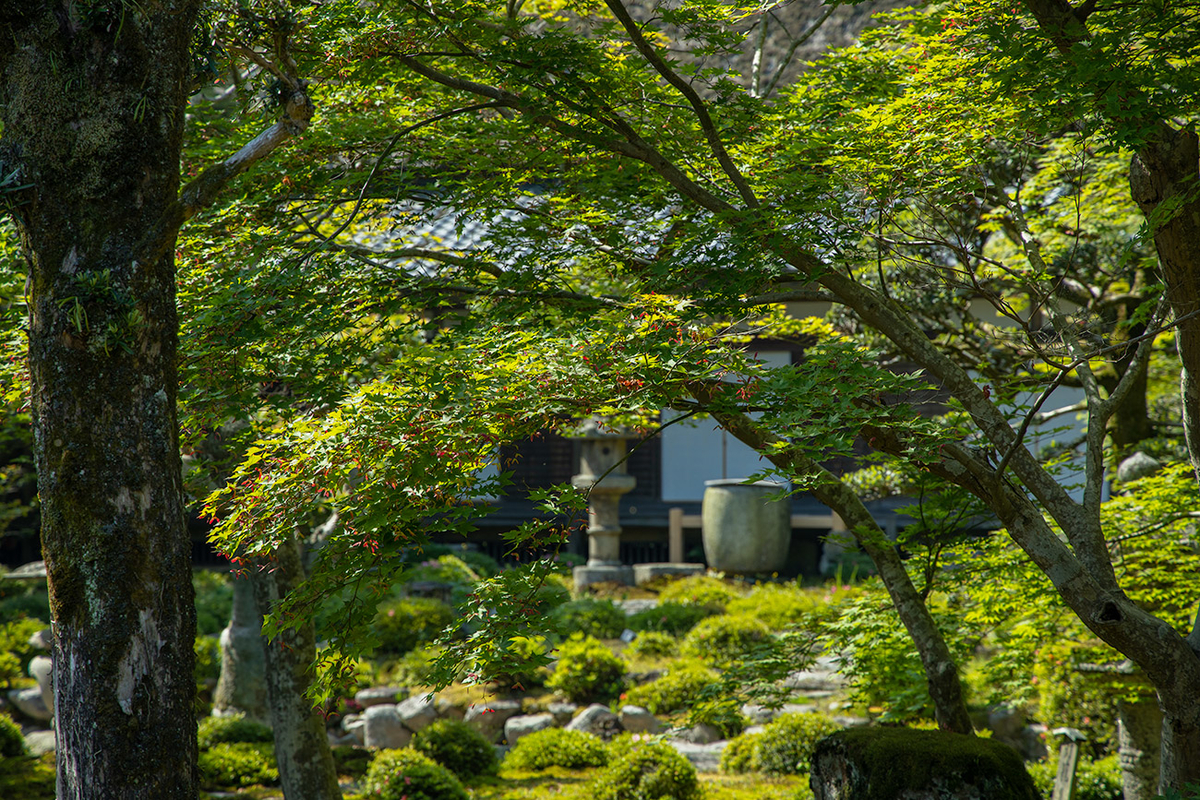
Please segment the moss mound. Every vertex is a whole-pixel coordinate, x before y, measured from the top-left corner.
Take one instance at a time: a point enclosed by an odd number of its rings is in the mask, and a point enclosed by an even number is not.
[[[880,727],[845,729],[818,741],[812,757],[812,777],[814,788],[818,782],[827,782],[838,795],[856,800],[891,800],[913,790],[930,789],[958,797],[967,786],[975,788],[969,795],[990,800],[1040,800],[1040,795],[1016,752],[1008,745],[981,738],[935,731]]]

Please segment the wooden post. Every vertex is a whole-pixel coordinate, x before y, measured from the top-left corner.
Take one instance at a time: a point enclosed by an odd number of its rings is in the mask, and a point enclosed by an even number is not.
[[[1075,789],[1075,776],[1079,755],[1079,743],[1087,739],[1081,731],[1071,728],[1056,728],[1051,731],[1052,735],[1064,737],[1059,749],[1059,761],[1052,793],[1051,800],[1073,800]]]
[[[675,507],[668,510],[668,517],[669,521],[668,544],[669,563],[684,563],[684,546],[683,523],[684,512],[682,508]]]

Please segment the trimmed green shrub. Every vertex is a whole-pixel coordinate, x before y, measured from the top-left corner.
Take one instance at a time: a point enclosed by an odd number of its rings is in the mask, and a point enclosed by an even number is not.
[[[783,585],[771,583],[766,583],[755,586],[748,595],[736,599],[729,603],[726,610],[728,614],[736,616],[751,616],[761,621],[772,630],[778,631],[803,622],[812,617],[819,605],[817,598],[794,585]]]
[[[577,633],[601,639],[613,639],[619,637],[627,625],[627,615],[609,599],[583,598],[562,603],[550,613],[551,628],[566,637]]]
[[[513,660],[512,666],[506,666],[508,671],[494,676],[493,682],[503,688],[517,688],[523,690],[543,686],[550,672],[544,666],[528,664],[530,660],[537,659],[544,662],[547,658],[548,648],[544,637],[539,636],[533,637],[518,636],[509,640],[508,650]]]
[[[772,635],[766,625],[753,617],[716,616],[701,621],[686,637],[681,648],[681,653],[686,656],[696,657],[713,666],[722,667],[742,661],[748,652]]]
[[[197,636],[206,636],[219,634],[229,623],[232,615],[233,597],[233,590],[229,573],[225,571],[198,569],[192,572],[192,582],[195,594],[195,604],[197,619]]]
[[[220,743],[200,752],[198,762],[201,786],[207,790],[245,787],[255,785],[271,785],[278,782],[279,774],[272,744],[239,742],[235,743]]]
[[[0,797],[24,800],[56,800],[56,770],[55,753],[49,752],[39,757],[28,756],[0,757]]]
[[[47,627],[47,623],[35,618],[20,618],[9,622],[0,623],[0,680],[7,685],[14,679],[25,677],[30,660],[38,653],[29,643],[30,637]]]
[[[640,634],[630,643],[625,652],[634,657],[653,658],[663,658],[677,655],[679,650],[679,643],[671,634],[650,630]]]
[[[593,800],[699,800],[701,793],[695,767],[668,743],[648,743],[634,747],[617,756],[596,776],[589,786]]]
[[[220,646],[218,636],[197,636],[194,642],[194,652],[195,656],[194,675],[195,680],[198,684],[218,680],[220,675]]]
[[[654,681],[631,688],[625,693],[625,702],[645,708],[653,714],[667,714],[687,708],[697,700],[704,688],[716,681],[717,677],[713,671],[699,664],[684,662],[671,668],[666,674]]]
[[[1122,800],[1124,795],[1119,761],[1116,755],[1093,761],[1083,758],[1077,763],[1074,800]],[[1057,769],[1057,757],[1025,765],[1039,792],[1047,800],[1051,797]]]
[[[428,598],[406,598],[397,601],[381,604],[373,623],[373,630],[380,641],[377,649],[380,654],[403,655],[423,644],[436,640],[445,628],[453,623],[458,616],[452,608],[439,600]]]
[[[363,781],[364,794],[376,800],[469,800],[469,796],[461,783],[452,772],[423,754],[411,749],[380,751],[367,771]]]
[[[26,751],[24,737],[20,728],[7,713],[0,713],[0,757],[13,757],[25,755]]]
[[[771,775],[784,775],[808,772],[810,759],[817,740],[842,729],[841,725],[822,715],[808,713],[804,714],[784,714],[766,725],[761,733],[743,735],[731,741],[722,754],[721,770],[728,773],[761,772]]]
[[[576,702],[607,701],[617,697],[624,687],[624,680],[627,669],[624,661],[612,653],[606,645],[594,638],[576,634],[560,646],[559,659],[553,673],[546,683],[547,687]]]
[[[699,622],[717,612],[707,606],[669,601],[671,602],[660,602],[658,606],[641,610],[628,617],[627,626],[634,631],[656,631],[668,633],[677,636],[685,634]]]
[[[742,594],[724,581],[714,577],[696,575],[685,577],[667,584],[659,593],[660,603],[672,602],[706,607],[714,613],[723,613],[727,605]]]
[[[729,740],[726,746],[722,751],[720,761],[720,771],[727,774],[743,774],[756,771],[756,741],[761,734],[743,734]]]
[[[499,761],[493,746],[478,730],[462,721],[451,719],[439,719],[414,734],[411,747],[427,756],[448,769],[461,779],[468,779],[482,775],[493,775],[498,771]]]
[[[45,581],[6,580],[0,575],[0,624],[24,618],[41,620],[43,628],[48,626],[50,618],[48,592]]]
[[[490,577],[499,572],[501,568],[498,561],[485,553],[472,550],[462,550],[456,554],[471,570],[481,577]]]
[[[604,766],[609,761],[609,750],[600,738],[589,733],[559,728],[550,728],[528,734],[520,738],[505,758],[504,764],[506,768],[525,770],[542,770],[557,766],[570,769]]]
[[[272,743],[274,738],[270,727],[263,723],[248,719],[243,714],[219,717],[207,717],[198,723],[198,747],[202,750],[224,743]]]

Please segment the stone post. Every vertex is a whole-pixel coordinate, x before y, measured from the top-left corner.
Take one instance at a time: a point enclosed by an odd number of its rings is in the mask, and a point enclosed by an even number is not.
[[[268,723],[265,654],[261,632],[262,616],[257,605],[251,580],[246,576],[233,580],[233,607],[230,624],[220,633],[221,669],[219,680],[213,696],[214,715],[221,716],[243,713],[249,718]]]
[[[632,568],[621,563],[619,547],[621,530],[619,514],[620,497],[636,487],[636,478],[627,474],[623,460],[628,452],[624,432],[603,430],[599,421],[592,419],[583,424],[579,433],[581,442],[580,473],[572,477],[574,487],[589,491],[588,560],[586,566],[575,568],[575,581],[578,588],[594,583],[603,582],[632,583]]]

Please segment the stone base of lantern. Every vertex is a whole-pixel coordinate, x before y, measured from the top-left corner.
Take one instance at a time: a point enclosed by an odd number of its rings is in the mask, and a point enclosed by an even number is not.
[[[611,583],[630,586],[634,585],[633,567],[626,565],[609,566],[605,565],[588,566],[576,566],[573,571],[574,582],[576,591],[580,591],[590,585],[602,583]]]

